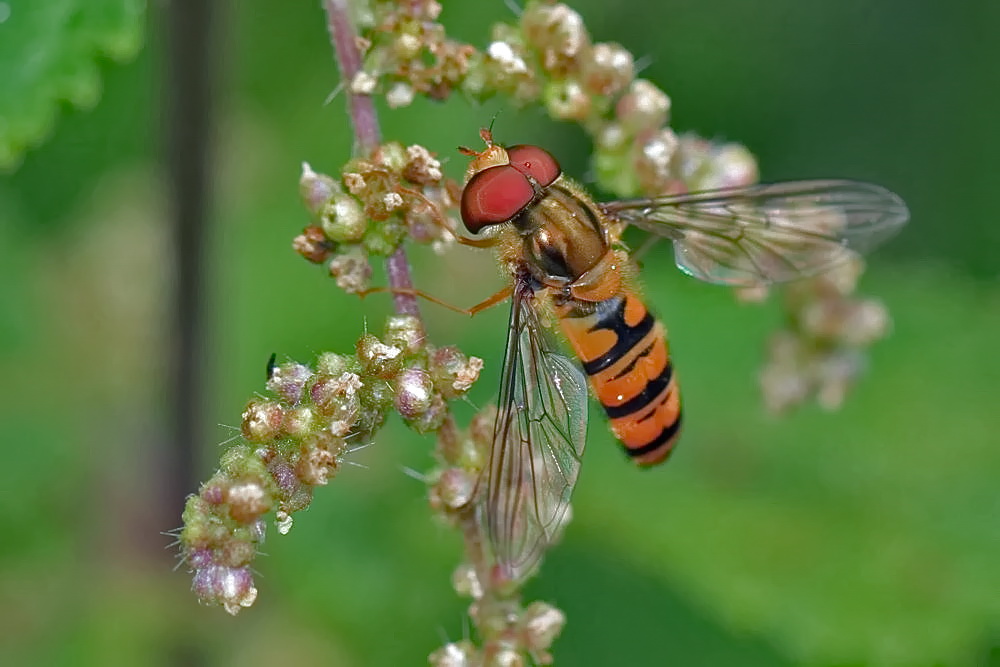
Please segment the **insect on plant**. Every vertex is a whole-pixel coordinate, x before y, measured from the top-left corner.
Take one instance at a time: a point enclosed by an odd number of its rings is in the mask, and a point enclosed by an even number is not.
[[[556,159],[542,148],[530,145],[500,146],[484,128],[485,150],[460,149],[472,158],[461,199],[461,216],[475,246],[495,246],[513,284],[472,309],[474,313],[509,296],[513,302],[491,449],[472,501],[503,580],[518,581],[530,575],[562,526],[583,457],[587,422],[587,382],[607,413],[611,429],[629,457],[644,467],[667,460],[679,436],[682,409],[663,325],[646,307],[636,285],[634,265],[619,238],[628,225],[673,242],[676,265],[684,272],[705,281],[728,286],[756,286],[789,281],[819,273],[875,247],[897,232],[908,219],[908,209],[897,195],[877,185],[845,180],[809,180],[598,203],[564,175]],[[583,368],[560,352],[545,323],[554,317]]]

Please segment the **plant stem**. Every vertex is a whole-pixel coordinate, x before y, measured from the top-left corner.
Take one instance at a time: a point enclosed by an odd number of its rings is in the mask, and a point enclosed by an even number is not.
[[[352,82],[361,70],[361,56],[357,46],[357,36],[350,18],[348,0],[325,0],[324,4],[331,40],[347,94],[348,105],[358,150],[369,156],[381,142],[377,115],[371,96],[356,94],[352,89]],[[386,268],[389,285],[393,290],[395,312],[400,315],[408,315],[420,318],[420,312],[416,297],[412,294],[402,293],[402,290],[413,290],[408,261],[404,250],[401,246],[386,260]]]
[[[349,12],[349,0],[323,0],[331,41],[347,94],[349,111],[355,134],[358,150],[369,155],[380,145],[381,137],[377,115],[371,96],[356,94],[352,89],[351,83],[361,69],[361,56],[357,46],[357,37]],[[417,298],[411,293],[401,293],[395,290],[412,290],[412,283],[408,261],[404,250],[401,246],[386,261],[387,278],[393,291],[395,312],[400,315],[409,315],[421,319]],[[488,586],[488,563],[482,547],[482,535],[474,516],[473,508],[471,504],[458,523],[466,545],[467,555],[479,575],[484,586]],[[458,436],[452,415],[448,414],[438,434],[439,455],[449,464],[454,463],[458,446]]]

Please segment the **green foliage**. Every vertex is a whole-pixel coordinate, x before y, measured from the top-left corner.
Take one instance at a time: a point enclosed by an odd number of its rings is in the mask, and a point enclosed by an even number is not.
[[[967,16],[992,4],[883,3],[871,18],[869,3],[642,2],[627,13],[608,3],[577,4],[601,36],[653,55],[647,76],[671,92],[679,127],[750,142],[770,178],[847,175],[892,183],[913,206],[914,224],[871,263],[862,291],[884,298],[894,317],[894,333],[873,350],[871,371],[837,414],[810,410],[776,421],[763,415],[754,376],[777,311],[738,306],[727,293],[674,275],[662,247],[647,255],[643,278],[651,304],[668,326],[689,420],[676,457],[659,470],[637,471],[619,453],[596,406],[572,524],[529,594],[558,602],[570,620],[554,651],[563,665],[871,665],[977,665],[997,642],[1000,541],[997,503],[1000,288],[969,276],[996,275],[997,228],[990,210],[993,153],[989,149],[997,92],[981,85],[995,69],[1000,41],[967,37],[996,25]],[[0,222],[23,221],[0,230],[0,338],[5,456],[0,471],[1,549],[0,652],[10,664],[118,665],[187,663],[386,665],[417,664],[447,637],[462,638],[464,605],[447,586],[458,538],[429,517],[422,484],[402,475],[398,466],[426,469],[432,444],[391,419],[378,442],[321,495],[288,536],[269,538],[260,567],[263,602],[237,619],[196,604],[155,532],[179,526],[178,510],[153,526],[148,513],[179,498],[155,494],[163,468],[152,445],[162,441],[164,295],[141,268],[168,261],[162,237],[136,233],[126,246],[147,262],[126,265],[105,250],[128,232],[163,223],[151,188],[108,187],[122,170],[141,178],[143,157],[81,149],[79,135],[61,136],[38,151],[1,202]],[[257,3],[232,12],[230,101],[220,113],[218,216],[211,258],[211,422],[236,423],[247,395],[260,389],[267,355],[305,359],[324,349],[348,350],[365,326],[378,327],[389,307],[389,299],[350,300],[292,253],[289,240],[308,221],[294,189],[301,160],[332,171],[350,155],[342,98],[320,104],[337,82],[321,11],[315,3]],[[471,144],[497,109],[452,101],[443,106],[421,101],[384,119],[385,136],[436,148],[454,178],[465,165],[452,147]],[[484,357],[488,366],[472,400],[479,406],[492,399],[505,332],[502,308],[470,320],[422,303],[432,338]],[[444,261],[427,253],[415,274],[422,289],[465,306],[495,291],[500,281],[489,253],[457,252]],[[550,145],[570,174],[586,179],[588,144],[571,128],[507,110],[495,123],[505,140]],[[142,69],[87,115],[89,137],[155,136],[155,124],[123,124],[146,100],[149,78]],[[510,20],[503,2],[445,4],[462,38],[481,40],[489,18]],[[0,29],[0,53],[11,49],[6,29],[19,11],[43,13],[66,0],[7,0],[15,8]],[[215,466],[226,429],[206,433],[204,473]],[[41,200],[78,186],[83,174],[94,174],[86,198]],[[0,109],[11,105],[7,72],[0,70]],[[867,19],[847,22],[827,14],[853,11]],[[15,231],[43,228],[43,240]]]
[[[0,114],[0,170],[15,167],[27,149],[42,142],[55,124],[60,104],[64,102],[80,108],[93,107],[99,99],[101,91],[100,58],[123,61],[134,57],[142,43],[142,30],[145,0],[12,0],[2,4],[0,11]]]

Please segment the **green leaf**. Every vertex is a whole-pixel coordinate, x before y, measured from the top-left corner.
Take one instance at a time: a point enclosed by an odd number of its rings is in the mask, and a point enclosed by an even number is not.
[[[145,1],[141,0],[0,0],[0,171],[15,168],[26,150],[42,142],[51,131],[62,101],[80,108],[91,108],[100,99],[101,83],[99,64],[102,57],[122,62],[135,56],[141,44]]]

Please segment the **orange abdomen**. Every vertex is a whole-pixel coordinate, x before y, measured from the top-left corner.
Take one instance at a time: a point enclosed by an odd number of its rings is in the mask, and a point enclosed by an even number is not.
[[[607,300],[593,304],[596,308],[590,314],[570,302],[558,310],[562,330],[582,363],[596,397],[603,405],[610,419],[611,429],[624,446],[627,454],[641,465],[653,465],[664,461],[670,454],[679,433],[681,417],[678,387],[673,373],[663,326],[646,308],[639,296],[630,292],[623,292]]]

